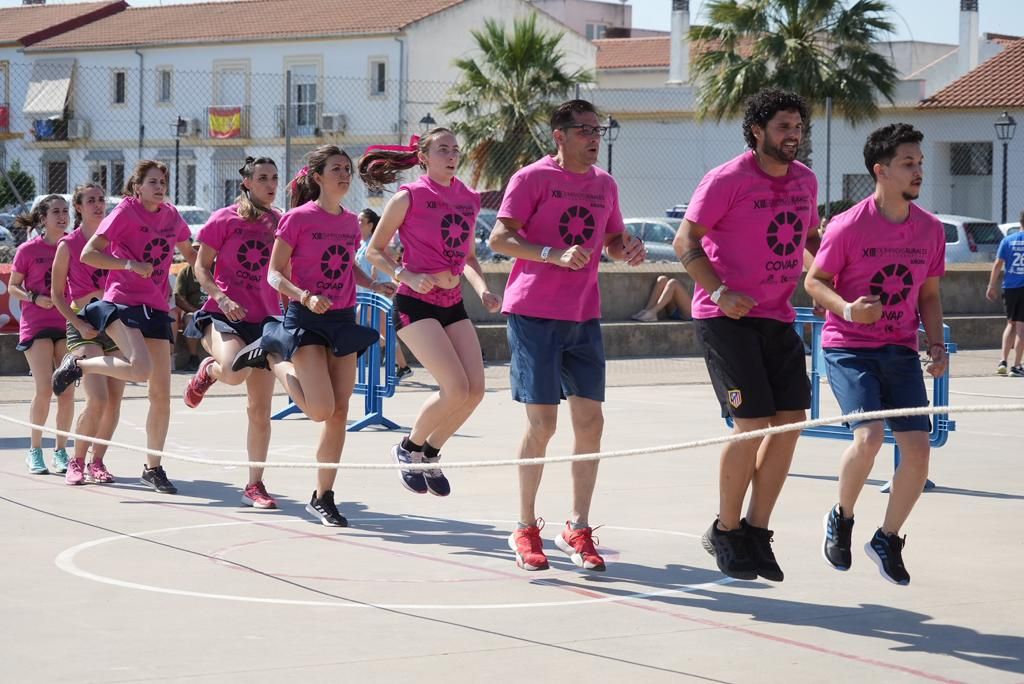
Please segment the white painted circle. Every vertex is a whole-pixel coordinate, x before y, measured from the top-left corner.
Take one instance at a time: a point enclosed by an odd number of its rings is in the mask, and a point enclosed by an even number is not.
[[[156,586],[104,576],[80,568],[74,559],[82,551],[119,541],[187,530],[261,524],[266,521],[254,520],[171,527],[138,532],[130,535],[114,535],[76,545],[61,552],[54,561],[58,568],[77,577],[117,587],[188,597],[253,603],[341,608],[371,608],[401,610],[484,610],[546,608],[611,603],[689,592],[731,583],[733,579],[729,577],[706,583],[683,585],[674,588],[648,592],[637,592],[616,596],[560,601],[524,603],[460,604],[379,604],[364,602],[280,599],[194,591]],[[695,538],[700,535],[667,530],[613,526],[603,526],[604,529],[662,534]],[[543,585],[544,577],[524,572],[524,580]],[[275,524],[295,523],[310,524],[309,520],[296,519],[276,522]],[[473,520],[465,522],[484,523],[508,523],[508,521],[488,520]],[[365,522],[388,519],[362,518],[351,522]]]

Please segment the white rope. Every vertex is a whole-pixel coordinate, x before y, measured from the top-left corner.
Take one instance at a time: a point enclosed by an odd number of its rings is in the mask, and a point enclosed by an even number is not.
[[[751,439],[837,423],[925,415],[1024,411],[1024,404],[998,405],[921,407],[856,413],[835,417],[821,418],[766,428],[743,433],[726,435],[675,444],[597,453],[523,459],[459,462],[445,461],[444,469],[464,468],[509,467],[588,461],[646,455],[685,450]],[[359,470],[431,470],[437,466],[431,464],[363,463],[268,462],[209,459],[178,454],[86,436],[45,426],[41,426],[0,414],[0,420],[48,433],[179,461],[214,466],[236,467]]]

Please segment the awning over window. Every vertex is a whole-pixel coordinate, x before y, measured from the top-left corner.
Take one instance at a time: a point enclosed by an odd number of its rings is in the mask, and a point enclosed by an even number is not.
[[[88,151],[84,157],[84,162],[119,161],[123,162],[124,158],[122,150],[107,150],[93,149]]]
[[[33,64],[30,83],[27,91],[23,112],[29,119],[43,119],[62,116],[67,102],[75,65],[75,59],[65,59],[63,60],[48,60],[38,61]]]
[[[176,155],[174,148],[160,148],[155,156],[155,159],[162,160],[174,160]],[[196,156],[194,150],[191,148],[181,148],[178,153],[177,156],[179,160],[195,160]]]

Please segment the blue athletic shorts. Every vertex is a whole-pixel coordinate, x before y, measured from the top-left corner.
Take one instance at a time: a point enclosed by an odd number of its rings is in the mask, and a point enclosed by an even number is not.
[[[564,397],[575,396],[602,402],[605,397],[605,357],[599,319],[578,322],[548,319],[511,314],[508,319],[507,332],[511,355],[510,374],[513,400],[527,404],[559,404]]]
[[[900,345],[887,345],[882,347],[866,349],[826,348],[824,354],[828,379],[843,414],[893,409],[929,406],[919,355],[913,349]],[[930,420],[928,416],[890,418],[886,422],[892,431],[930,431]],[[871,421],[855,421],[849,424],[852,429]]]

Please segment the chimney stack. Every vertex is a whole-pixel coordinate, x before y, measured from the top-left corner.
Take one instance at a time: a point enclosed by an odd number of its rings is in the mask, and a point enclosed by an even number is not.
[[[690,29],[689,0],[672,0],[672,7],[670,47],[669,85],[681,85],[689,81],[689,45],[687,39],[687,35]]]
[[[959,31],[958,69],[961,76],[972,70],[978,65],[979,55],[979,19],[978,8],[979,0],[960,0]]]

